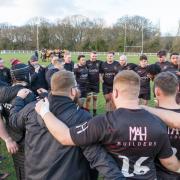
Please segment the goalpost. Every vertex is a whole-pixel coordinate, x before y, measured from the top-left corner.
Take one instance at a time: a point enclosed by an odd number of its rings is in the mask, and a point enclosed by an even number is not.
[[[127,39],[126,41],[127,35],[127,28],[126,23],[125,21],[124,34],[124,55],[126,53],[127,49],[131,49],[132,48],[136,49],[139,48],[137,49],[141,51],[139,51],[141,55],[142,53],[143,55],[144,45],[144,30],[143,25],[142,23],[141,37],[141,46],[128,46],[127,43]]]

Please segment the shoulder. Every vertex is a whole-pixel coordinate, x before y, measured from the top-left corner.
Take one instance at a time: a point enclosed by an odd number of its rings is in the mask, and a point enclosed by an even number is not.
[[[22,110],[24,110],[22,111],[27,113],[25,114],[30,114],[28,113],[32,112],[36,110],[34,109],[36,104],[36,101],[32,101],[34,102],[31,102],[26,105],[25,106]]]
[[[81,108],[79,108],[77,112],[80,117],[81,117],[80,120],[81,121],[88,121],[92,118],[91,114],[87,111]]]

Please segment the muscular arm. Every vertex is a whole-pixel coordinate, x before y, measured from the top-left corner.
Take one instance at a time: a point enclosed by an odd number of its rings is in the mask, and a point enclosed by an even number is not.
[[[156,115],[157,116],[163,121],[170,127],[172,128],[176,128],[180,129],[180,113],[173,112],[173,111],[158,109],[146,106],[142,106],[143,108],[151,113]]]
[[[175,172],[180,173],[180,161],[175,157],[177,156],[173,155],[171,157],[163,159],[160,159],[161,164],[169,170]]]

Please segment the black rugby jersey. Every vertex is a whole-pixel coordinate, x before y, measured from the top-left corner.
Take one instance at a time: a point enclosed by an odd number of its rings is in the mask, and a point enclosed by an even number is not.
[[[114,85],[113,84],[113,81],[116,74],[119,72],[120,68],[120,64],[116,61],[115,61],[111,64],[106,63],[108,62],[103,62],[100,69],[100,72],[103,76],[103,84],[110,86]]]
[[[180,131],[179,129],[167,127],[167,130],[170,142],[174,152],[178,159],[180,160]],[[163,176],[163,178],[168,180],[169,177],[168,175],[171,175],[171,179],[173,176],[173,178],[177,178],[177,176],[180,180],[180,174],[172,172],[167,169],[163,166],[161,164],[157,159],[156,167],[159,174],[160,172],[160,176]],[[159,108],[172,111],[179,113],[180,113],[180,109],[168,109],[160,107]],[[164,172],[162,173],[162,175],[160,171]],[[168,177],[166,177],[167,175]]]
[[[144,68],[140,66],[138,66],[135,70],[138,75],[139,75],[141,79],[140,84],[140,94],[143,94],[150,93],[150,78],[146,75],[148,75],[147,68],[148,67],[144,67]]]
[[[77,126],[70,128],[70,132],[73,142],[77,145],[85,145],[89,144],[98,143],[102,144],[105,149],[113,156],[122,172],[124,176],[133,179],[143,179],[154,180],[156,177],[156,170],[154,161],[155,157],[162,158],[167,158],[172,156],[172,151],[167,133],[166,128],[159,118],[142,109],[137,109],[135,110],[120,108],[113,112],[106,113],[106,115],[98,116],[94,118],[89,121]]]
[[[74,73],[76,77],[77,85],[78,83],[79,87],[86,88],[88,84],[88,70],[86,66],[87,65],[79,66],[78,63],[76,68],[74,68]]]
[[[158,65],[159,65],[161,69],[161,72],[167,71],[170,65],[170,62],[168,61],[164,61],[166,62],[160,62],[162,63],[159,62],[154,63]]]
[[[103,61],[98,60],[94,61],[88,60],[86,62],[87,69],[88,67],[88,72],[89,82],[91,85],[95,85],[99,84],[99,79],[100,69],[102,62]]]

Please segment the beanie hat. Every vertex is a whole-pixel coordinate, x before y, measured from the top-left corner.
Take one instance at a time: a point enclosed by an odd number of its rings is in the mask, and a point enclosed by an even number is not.
[[[32,55],[30,59],[30,61],[38,61],[38,60],[37,56],[33,55]]]
[[[22,63],[21,62],[21,61],[15,58],[14,58],[10,60],[10,62],[12,66],[18,64]]]
[[[21,64],[16,64],[12,66],[10,70],[11,74],[11,77],[19,81],[24,81],[28,83],[30,82],[30,71],[29,66],[25,65],[27,64],[19,63]]]

